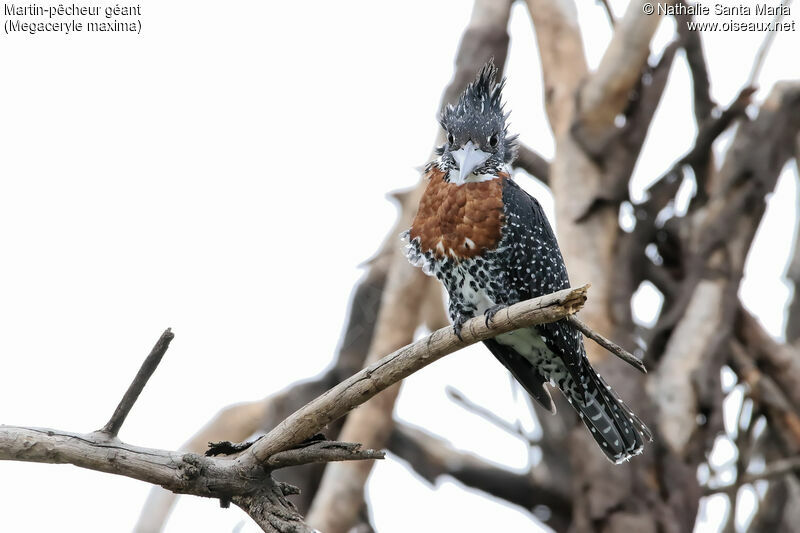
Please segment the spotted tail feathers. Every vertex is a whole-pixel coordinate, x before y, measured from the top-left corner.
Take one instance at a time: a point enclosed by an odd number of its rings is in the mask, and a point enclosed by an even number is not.
[[[577,411],[593,437],[607,457],[616,464],[626,461],[642,452],[645,440],[652,441],[652,434],[643,422],[627,407],[599,374],[587,363],[582,372],[582,392],[574,391],[565,394],[570,403]]]

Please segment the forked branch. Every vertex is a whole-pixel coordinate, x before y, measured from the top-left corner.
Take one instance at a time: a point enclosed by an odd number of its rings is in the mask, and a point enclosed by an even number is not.
[[[46,463],[66,463],[85,468],[129,477],[158,485],[176,493],[218,498],[225,505],[231,501],[247,512],[264,531],[311,532],[309,528],[285,497],[296,492],[294,488],[271,478],[273,471],[284,467],[317,462],[383,458],[383,452],[363,449],[357,444],[334,442],[312,438],[328,424],[388,387],[429,364],[468,345],[514,329],[559,320],[579,310],[585,302],[588,285],[521,302],[499,312],[488,326],[482,316],[464,323],[461,341],[449,326],[390,354],[332,388],[291,415],[268,434],[234,457],[207,457],[192,453],[143,448],[121,442],[116,435],[122,423],[163,356],[173,336],[170,330],[165,331],[146,360],[108,424],[102,430],[87,434],[49,429],[9,426],[0,426],[0,459]]]

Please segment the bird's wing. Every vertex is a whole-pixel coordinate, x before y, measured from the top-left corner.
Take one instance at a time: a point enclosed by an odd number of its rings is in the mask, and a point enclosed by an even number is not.
[[[504,239],[508,245],[506,273],[510,287],[515,290],[521,300],[537,297],[570,287],[567,271],[555,235],[539,202],[508,178],[503,189],[504,214],[506,218]],[[585,357],[581,333],[567,324],[564,319],[557,322],[535,326],[547,346],[562,359],[576,383],[581,383],[581,373]]]
[[[540,296],[570,287],[569,280],[562,256],[553,231],[539,202],[508,178],[503,188],[503,198],[505,221],[504,238],[509,248],[507,272],[512,287],[525,299]]]
[[[532,397],[551,413],[555,413],[556,409],[549,392],[544,386],[547,381],[530,362],[509,346],[503,345],[498,342],[494,339],[490,339],[483,342],[492,353],[497,358]]]

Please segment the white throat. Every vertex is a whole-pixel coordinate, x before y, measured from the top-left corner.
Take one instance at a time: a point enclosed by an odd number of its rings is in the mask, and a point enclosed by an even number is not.
[[[499,174],[478,174],[470,173],[465,177],[461,177],[459,169],[451,169],[447,174],[448,181],[456,185],[463,185],[467,183],[476,183],[488,181],[499,178]]]

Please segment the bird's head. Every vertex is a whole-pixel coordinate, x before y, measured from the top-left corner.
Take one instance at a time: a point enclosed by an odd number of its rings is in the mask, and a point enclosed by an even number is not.
[[[507,164],[512,162],[516,154],[515,135],[508,135],[506,121],[508,114],[503,112],[502,91],[505,81],[495,82],[497,70],[491,59],[480,71],[474,81],[470,83],[460,96],[456,105],[448,104],[441,113],[440,122],[446,133],[446,142],[438,150],[441,156],[441,165],[447,173],[445,179],[459,185],[473,181],[482,181],[493,178]]]

